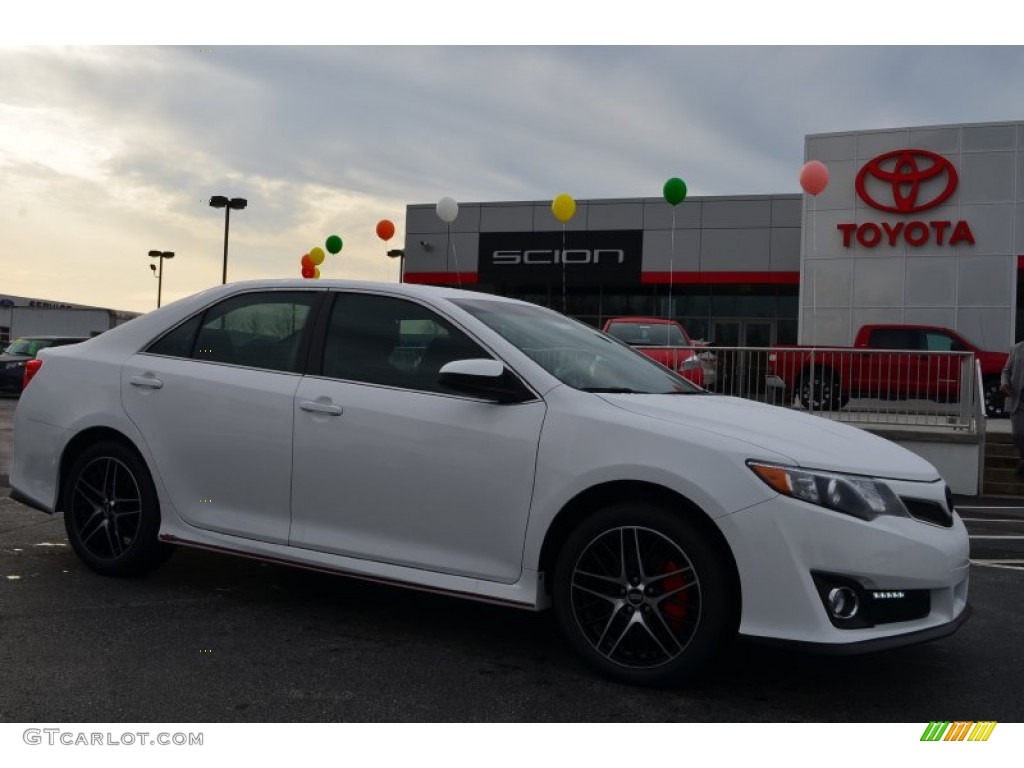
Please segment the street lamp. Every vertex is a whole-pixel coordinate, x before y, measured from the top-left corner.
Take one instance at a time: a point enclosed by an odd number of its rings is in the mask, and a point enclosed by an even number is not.
[[[156,273],[155,275],[158,279],[158,300],[157,307],[161,307],[162,279],[162,268],[164,259],[170,259],[174,257],[174,252],[164,252],[157,250],[150,250],[148,254],[151,258],[159,259],[159,270],[155,264],[150,264],[150,268]]]
[[[247,200],[243,198],[229,198],[220,195],[210,197],[209,206],[216,208],[225,208],[225,226],[224,249],[222,284],[226,284],[228,249],[228,238],[230,215],[231,209],[241,210],[247,206]]]
[[[387,251],[386,255],[390,258],[400,258],[399,279],[399,283],[404,282],[404,263],[405,253],[404,249],[392,249]],[[428,250],[430,249],[424,246],[424,250]]]

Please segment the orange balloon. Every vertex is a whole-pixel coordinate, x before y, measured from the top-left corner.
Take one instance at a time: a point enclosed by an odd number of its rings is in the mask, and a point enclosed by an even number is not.
[[[303,255],[300,261],[302,267],[309,266],[311,269],[314,265],[308,253]]]
[[[395,233],[395,226],[390,220],[384,219],[377,223],[376,228],[376,234],[385,241],[389,240]]]

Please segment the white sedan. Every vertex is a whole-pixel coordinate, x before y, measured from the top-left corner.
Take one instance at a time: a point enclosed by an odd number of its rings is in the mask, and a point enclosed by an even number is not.
[[[711,395],[615,340],[550,310],[481,293],[407,285],[289,280],[230,283],[178,301],[80,344],[41,352],[16,412],[11,482],[13,498],[49,513],[63,512],[69,539],[79,558],[101,575],[137,575],[161,563],[176,545],[205,548],[535,610],[551,607],[570,644],[603,675],[634,684],[676,685],[695,674],[736,634],[828,652],[861,652],[915,643],[951,634],[968,618],[968,538],[945,483],[931,464],[891,442],[828,420],[742,399]]]

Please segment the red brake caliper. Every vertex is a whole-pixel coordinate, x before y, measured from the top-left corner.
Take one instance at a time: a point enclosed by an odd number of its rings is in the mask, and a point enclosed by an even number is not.
[[[681,628],[688,612],[689,592],[682,589],[686,584],[683,574],[677,573],[662,580],[663,593],[670,593],[676,590],[681,590],[665,600],[661,604],[661,609],[667,620],[668,625],[673,632],[678,632]],[[671,573],[681,569],[674,561],[670,560],[664,564],[663,573]]]

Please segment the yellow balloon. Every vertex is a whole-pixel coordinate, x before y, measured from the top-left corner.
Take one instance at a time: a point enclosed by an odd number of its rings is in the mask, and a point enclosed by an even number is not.
[[[563,193],[555,197],[552,203],[552,210],[553,214],[560,222],[565,223],[571,219],[574,215],[576,210],[576,204],[574,199],[569,194]]]
[[[314,267],[314,277],[315,279],[319,279],[321,275],[319,267]]]
[[[319,247],[315,247],[309,251],[309,255],[310,259],[314,265],[318,265],[322,264],[325,258],[325,253],[323,249]]]

